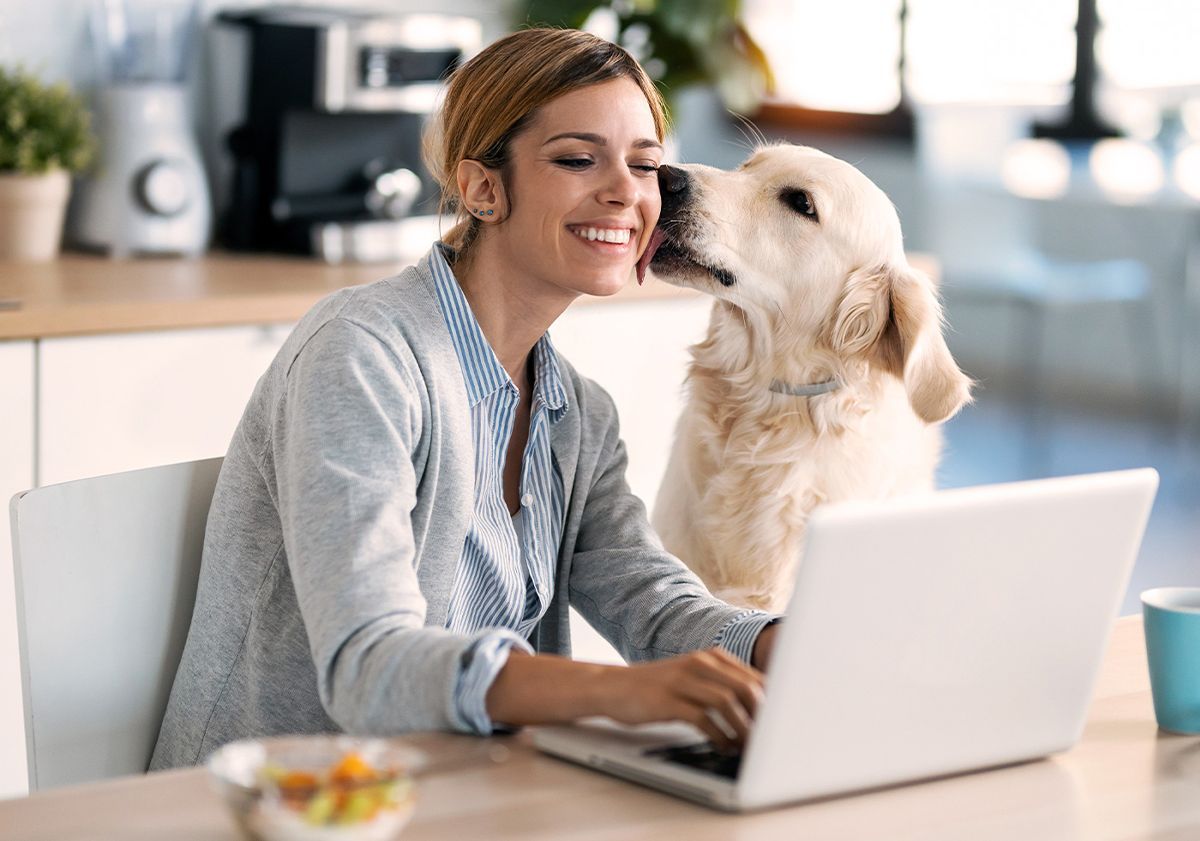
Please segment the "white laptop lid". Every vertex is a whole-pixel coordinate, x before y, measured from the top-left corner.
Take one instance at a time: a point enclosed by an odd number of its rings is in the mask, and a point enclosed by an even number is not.
[[[877,503],[849,503],[817,509],[808,527],[806,553],[775,649],[767,700],[752,734],[737,783],[740,807],[752,808],[1024,760],[1065,749],[1079,739],[1108,636],[1130,575],[1158,483],[1157,472],[1146,469],[964,489]]]

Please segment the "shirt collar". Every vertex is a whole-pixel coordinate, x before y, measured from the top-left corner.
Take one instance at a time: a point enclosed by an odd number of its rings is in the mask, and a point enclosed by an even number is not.
[[[438,242],[431,250],[429,264],[435,283],[436,295],[463,373],[470,406],[474,407],[487,396],[508,385],[515,390],[515,385],[498,359],[478,323],[447,259],[448,246]],[[534,345],[534,401],[543,403],[549,409],[551,422],[555,422],[567,411],[568,403],[556,352],[547,332]]]
[[[550,413],[549,418],[552,423],[557,422],[568,409],[568,402],[556,351],[547,332],[539,339],[534,348],[534,372],[535,378],[534,393],[535,401],[539,400],[545,404]]]

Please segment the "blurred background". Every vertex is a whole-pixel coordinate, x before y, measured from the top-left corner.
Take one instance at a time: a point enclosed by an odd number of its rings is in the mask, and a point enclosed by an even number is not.
[[[758,138],[815,145],[858,166],[890,195],[899,210],[910,251],[932,256],[940,267],[953,352],[979,384],[977,402],[949,424],[941,484],[953,486],[1147,465],[1159,468],[1163,482],[1141,561],[1122,612],[1134,612],[1138,589],[1161,584],[1200,584],[1200,92],[1200,4],[1192,0],[771,0],[607,3],[452,0],[341,4],[328,0],[299,8],[463,16],[477,23],[478,44],[485,44],[526,20],[583,25],[627,45],[663,83],[673,109],[676,158],[728,168],[742,161]],[[179,63],[164,73],[182,84],[211,204],[212,226],[203,246],[255,248],[256,242],[222,242],[221,224],[238,202],[238,163],[229,133],[247,119],[250,65],[244,45],[253,27],[238,15],[297,9],[270,4],[5,0],[0,6],[0,65],[20,65],[48,82],[65,82],[97,110],[102,89],[120,75],[120,17],[176,40],[153,47]],[[660,464],[648,455],[633,475],[635,488],[651,498]],[[428,201],[418,182],[409,200]]]

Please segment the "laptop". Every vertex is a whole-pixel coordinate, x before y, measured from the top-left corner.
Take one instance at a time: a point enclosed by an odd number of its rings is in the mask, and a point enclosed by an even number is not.
[[[816,509],[807,528],[805,552],[785,620],[777,636],[764,701],[746,746],[738,758],[713,753],[697,730],[683,724],[624,727],[602,719],[534,729],[533,742],[543,752],[726,811],[747,811],[1033,760],[1070,748],[1081,736],[1101,661],[1137,554],[1158,483],[1155,470],[1141,469],[953,490],[878,502],[841,503]]]

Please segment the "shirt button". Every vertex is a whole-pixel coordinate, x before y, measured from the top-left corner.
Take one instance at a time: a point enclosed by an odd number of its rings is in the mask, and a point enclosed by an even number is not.
[[[526,493],[521,499],[522,506],[527,507],[531,507],[533,503],[533,498],[532,494]]]

